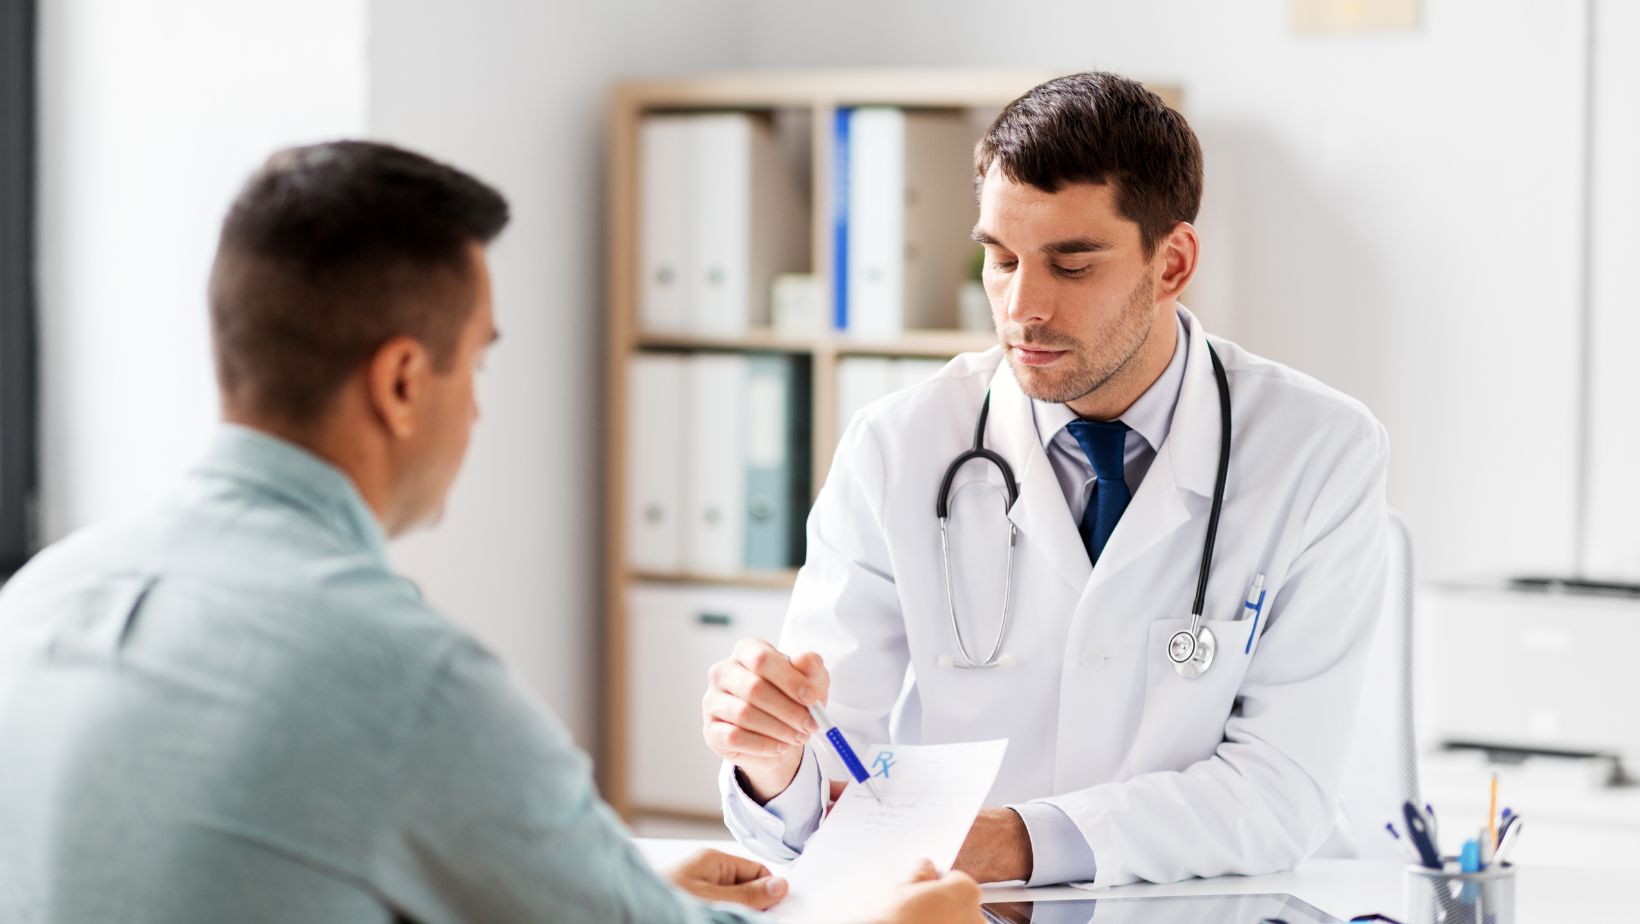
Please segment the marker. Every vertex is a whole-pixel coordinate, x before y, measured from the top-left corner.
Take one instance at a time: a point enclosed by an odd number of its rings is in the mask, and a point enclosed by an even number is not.
[[[810,713],[855,780],[864,785],[874,799],[881,803],[881,797],[871,783],[869,774],[845,739],[841,731],[831,721],[820,705],[817,703],[809,706]]]
[[[1479,872],[1482,868],[1480,845],[1477,840],[1471,839],[1464,842],[1461,849],[1460,856],[1461,871],[1466,874]]]

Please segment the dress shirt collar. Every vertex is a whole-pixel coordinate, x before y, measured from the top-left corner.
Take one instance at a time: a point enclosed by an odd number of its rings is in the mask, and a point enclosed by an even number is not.
[[[227,423],[221,425],[212,439],[202,460],[191,470],[194,476],[221,477],[267,492],[285,503],[298,507],[333,530],[355,547],[386,563],[386,540],[382,527],[349,477],[336,467],[292,443],[253,428]]]
[[[1176,315],[1176,345],[1169,364],[1161,375],[1118,419],[1145,440],[1152,452],[1158,451],[1170,430],[1183,380],[1188,348],[1187,332],[1181,316]],[[1044,449],[1048,448],[1069,423],[1079,418],[1066,404],[1045,402],[1032,399],[1033,411]]]

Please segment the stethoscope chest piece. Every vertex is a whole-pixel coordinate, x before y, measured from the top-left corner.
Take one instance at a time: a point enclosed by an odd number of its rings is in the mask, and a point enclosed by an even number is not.
[[[1205,626],[1200,626],[1194,630],[1180,630],[1170,637],[1167,650],[1168,657],[1176,673],[1185,678],[1192,679],[1198,677],[1210,667],[1216,652],[1216,638],[1210,629]]]

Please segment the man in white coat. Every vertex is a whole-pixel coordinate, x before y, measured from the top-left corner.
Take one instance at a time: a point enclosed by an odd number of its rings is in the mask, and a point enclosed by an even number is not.
[[[851,421],[808,522],[808,551],[779,646],[748,639],[712,669],[703,703],[705,740],[726,761],[722,781],[726,822],[739,839],[775,859],[794,857],[821,822],[830,787],[806,706],[819,700],[856,746],[1010,739],[1003,769],[956,862],[981,881],[1126,883],[1289,869],[1335,834],[1339,795],[1387,569],[1386,432],[1361,404],[1308,377],[1210,335],[1178,301],[1197,268],[1202,153],[1186,120],[1137,83],[1103,72],[1050,80],[1008,105],[975,150],[980,215],[972,236],[986,251],[984,275],[1000,346],[955,359],[931,380],[874,403]],[[1221,515],[1203,600],[1204,625],[1218,641],[1215,659],[1198,677],[1175,671],[1167,642],[1191,621],[1225,436],[1214,357],[1223,365],[1233,420]],[[973,446],[982,404],[989,403],[983,443],[1012,468],[1019,496],[1010,506],[1000,468],[977,461],[961,466],[950,487],[952,619],[935,502],[948,465]],[[1010,527],[1017,529],[1007,628],[1002,632]]]

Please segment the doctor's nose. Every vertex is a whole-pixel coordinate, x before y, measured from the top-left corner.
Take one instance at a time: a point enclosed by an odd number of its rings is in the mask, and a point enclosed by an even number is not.
[[[1043,272],[1029,270],[1022,265],[1010,278],[1003,294],[1006,321],[1016,325],[1028,325],[1047,321],[1053,317],[1051,279],[1045,279]]]

